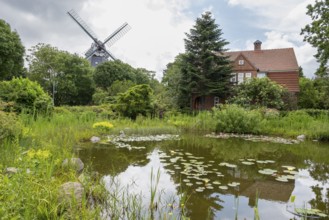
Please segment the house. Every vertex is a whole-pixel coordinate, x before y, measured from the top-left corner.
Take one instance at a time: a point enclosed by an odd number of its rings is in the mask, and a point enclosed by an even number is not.
[[[223,55],[227,55],[232,62],[233,70],[231,81],[234,84],[239,84],[253,77],[259,77],[257,78],[267,77],[287,89],[291,93],[296,95],[299,91],[299,68],[293,48],[267,49],[261,49],[262,42],[258,40],[254,42],[254,50],[238,51],[227,52]],[[200,97],[196,94],[192,94],[192,108],[195,110],[210,109],[215,105],[224,101],[219,99],[219,97],[213,96]]]

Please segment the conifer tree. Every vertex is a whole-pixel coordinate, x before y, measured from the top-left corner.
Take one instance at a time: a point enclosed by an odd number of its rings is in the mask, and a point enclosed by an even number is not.
[[[199,18],[197,18],[196,23],[190,31],[190,33],[186,33],[185,45],[184,68],[182,69],[182,73],[180,81],[181,96],[182,104],[186,107],[191,104],[191,98],[193,94],[203,97],[210,95],[217,96],[224,99],[228,94],[230,90],[231,67],[229,57],[223,53],[226,51],[225,46],[229,43],[224,39],[222,37],[222,31],[216,23],[214,18],[212,16],[211,12],[206,12]],[[185,96],[185,102],[182,100]]]

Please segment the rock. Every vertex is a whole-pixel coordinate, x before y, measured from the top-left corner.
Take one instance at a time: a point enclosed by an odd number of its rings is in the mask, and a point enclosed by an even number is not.
[[[302,141],[306,140],[305,139],[305,135],[303,134],[298,136],[297,135],[297,140]]]
[[[82,184],[78,182],[67,182],[60,186],[59,191],[59,193],[58,202],[66,207],[71,207],[72,205],[81,207],[84,194],[84,188]]]
[[[119,133],[119,137],[122,138],[126,136],[123,130],[122,129]]]
[[[100,141],[101,139],[100,138],[96,136],[92,136],[90,139],[90,140],[92,143],[96,143]]]
[[[84,164],[81,160],[80,158],[72,158],[68,159],[65,159],[62,164],[62,167],[65,168],[69,167],[75,169],[77,173],[81,173],[82,172],[84,168]]]
[[[4,174],[16,174],[18,172],[18,168],[12,167],[7,167],[4,172],[6,173]]]

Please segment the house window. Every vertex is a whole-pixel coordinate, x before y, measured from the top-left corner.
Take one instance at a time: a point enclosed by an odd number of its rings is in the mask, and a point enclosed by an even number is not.
[[[244,79],[244,73],[238,73],[238,84],[239,84],[243,83]]]
[[[231,73],[231,75],[230,82],[235,83],[237,82],[236,73]]]
[[[238,65],[244,65],[244,60],[239,60],[238,63]]]
[[[258,72],[257,74],[257,78],[263,78],[267,76],[267,74],[263,72]]]
[[[215,96],[214,99],[214,106],[218,105],[219,103],[219,97]]]
[[[246,80],[251,79],[252,75],[251,73],[245,73],[245,78]]]

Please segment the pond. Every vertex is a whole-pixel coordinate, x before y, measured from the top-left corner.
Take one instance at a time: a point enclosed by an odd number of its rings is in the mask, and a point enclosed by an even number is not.
[[[222,139],[217,139],[196,135],[181,135],[179,139],[160,141],[141,140],[137,142],[128,142],[119,147],[112,144],[95,144],[80,147],[77,153],[84,162],[91,164],[91,169],[101,174],[109,191],[116,191],[121,200],[128,200],[129,195],[136,199],[130,202],[140,205],[142,215],[148,212],[152,198],[151,190],[154,192],[154,207],[151,218],[159,219],[171,217],[179,218],[182,213],[191,219],[254,219],[255,213],[254,207],[258,207],[258,212],[261,219],[290,219],[295,216],[288,211],[294,211],[294,207],[319,209],[328,215],[329,205],[329,144],[317,142],[304,142],[297,144],[283,144],[264,142],[254,142],[236,138]],[[290,201],[290,196],[295,196],[294,203]],[[127,210],[127,205],[122,204]]]

